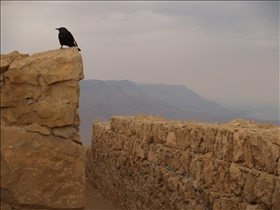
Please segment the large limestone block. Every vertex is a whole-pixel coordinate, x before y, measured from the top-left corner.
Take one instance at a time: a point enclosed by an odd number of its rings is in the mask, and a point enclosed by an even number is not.
[[[32,209],[43,209],[47,208],[62,209],[79,209],[84,207],[84,190],[85,182],[83,156],[83,149],[81,145],[66,139],[50,135],[48,136],[32,132],[27,132],[23,129],[18,127],[11,127],[1,126],[1,189],[11,195],[16,204],[20,204],[21,207]]]
[[[69,48],[65,49],[53,50],[34,54],[28,57],[19,57],[13,60],[9,65],[8,70],[4,73],[3,86],[1,89],[1,104],[2,118],[7,125],[27,125],[35,123],[41,126],[47,126],[51,128],[72,125],[78,129],[79,123],[79,119],[77,110],[79,105],[79,91],[80,93],[79,80],[84,79],[82,59],[81,55],[76,48]],[[10,54],[4,56],[9,56]]]
[[[16,83],[27,83],[35,85],[40,85],[38,78],[41,76],[43,77],[47,84],[50,84],[61,81],[65,81],[74,79],[76,80],[80,80],[84,78],[83,71],[80,70],[83,68],[82,63],[82,58],[80,54],[77,50],[77,48],[65,48],[67,49],[52,50],[44,52],[36,53],[28,57],[21,59],[16,59],[10,66],[8,71],[5,76],[9,78],[11,82]]]

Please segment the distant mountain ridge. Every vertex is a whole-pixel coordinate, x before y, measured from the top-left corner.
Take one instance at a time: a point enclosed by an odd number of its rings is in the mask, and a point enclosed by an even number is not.
[[[184,86],[180,85],[150,84],[137,83],[126,80],[116,81],[88,80],[82,80],[80,83],[80,92],[79,111],[81,119],[80,133],[83,141],[83,139],[90,139],[91,133],[91,124],[93,120],[104,121],[108,121],[111,116],[117,115],[130,116],[130,115],[143,114],[160,115],[166,119],[177,120],[195,120],[199,122],[208,122],[215,123],[226,122],[234,118],[246,117],[246,113],[237,111],[229,110],[222,107],[217,103],[203,98],[193,91]]]
[[[176,85],[156,84],[134,83],[143,89],[148,96],[154,97],[159,100],[164,101],[173,106],[175,106],[182,109],[194,109],[192,108],[199,109],[224,109],[217,103],[206,99],[200,96],[196,93],[193,91],[182,85]]]

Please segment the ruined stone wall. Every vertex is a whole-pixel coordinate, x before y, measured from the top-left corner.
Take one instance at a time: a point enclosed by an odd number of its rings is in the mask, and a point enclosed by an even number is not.
[[[91,149],[87,150],[86,167],[86,175],[90,181],[94,185],[107,197],[123,209],[216,209],[227,210],[280,209],[280,162],[279,158],[280,148],[279,127],[275,125],[261,125],[254,122],[238,119],[225,124],[216,124],[198,123],[191,121],[170,121],[157,117],[140,115],[131,117],[112,117],[110,121],[105,123],[93,122],[93,132]]]
[[[1,162],[1,205],[7,205],[16,209],[51,209],[79,209],[84,207],[84,192],[85,184],[83,150],[78,132],[80,121],[78,112],[79,102],[79,80],[83,79],[83,67],[81,54],[74,48],[54,50],[37,53],[30,56],[16,51],[6,55],[1,55]]]

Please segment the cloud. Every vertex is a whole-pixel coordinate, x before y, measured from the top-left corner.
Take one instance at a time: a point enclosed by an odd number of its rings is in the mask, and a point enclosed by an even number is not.
[[[112,2],[90,1],[78,2],[74,1],[48,2],[11,2],[5,1],[0,3],[2,8],[1,19],[1,36],[2,40],[1,53],[8,53],[16,49],[23,53],[32,53],[59,48],[58,33],[54,28],[64,26],[72,32],[82,51],[86,79],[126,79],[138,82],[149,82],[175,84],[183,84],[201,94],[218,98],[234,95],[246,98],[258,98],[261,92],[263,98],[274,98],[279,92],[279,2],[200,2],[178,1],[174,2],[160,1],[145,2],[135,1]]]
[[[272,39],[274,40],[279,39],[279,2],[237,2],[233,1],[231,2],[163,2],[155,7],[153,11],[157,13],[186,18],[192,17],[198,19],[197,23],[198,27],[212,31],[218,31],[222,33],[227,32],[245,36],[251,36],[257,33],[254,37],[258,37],[260,39]],[[265,35],[263,37],[263,32],[270,32]]]
[[[272,49],[268,52],[275,53],[279,53],[279,48],[277,49]]]

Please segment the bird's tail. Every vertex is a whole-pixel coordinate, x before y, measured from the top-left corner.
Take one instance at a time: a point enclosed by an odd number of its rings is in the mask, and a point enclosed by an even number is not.
[[[74,38],[74,45],[77,46],[78,46],[75,40]],[[78,47],[78,51],[82,51],[79,49]]]

